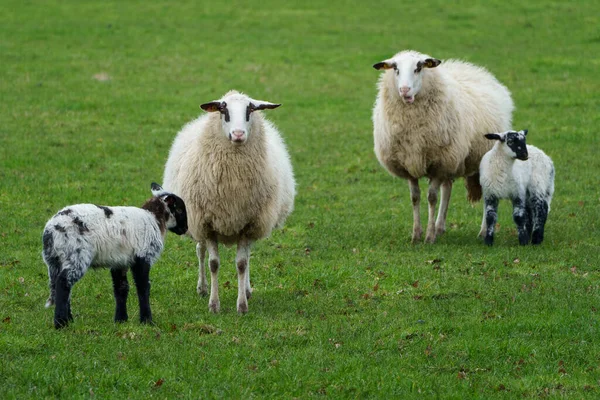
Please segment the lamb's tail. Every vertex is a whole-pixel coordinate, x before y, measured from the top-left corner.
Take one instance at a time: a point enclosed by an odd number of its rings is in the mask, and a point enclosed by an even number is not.
[[[480,176],[479,172],[474,174],[466,177],[465,180],[465,186],[467,190],[467,198],[472,205],[482,199],[482,188],[480,184]]]

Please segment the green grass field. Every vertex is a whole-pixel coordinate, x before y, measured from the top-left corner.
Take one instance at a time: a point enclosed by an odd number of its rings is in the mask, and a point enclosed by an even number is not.
[[[310,1],[289,5],[282,1],[245,2],[2,1],[0,10],[0,398],[383,398],[600,398],[600,139],[600,5],[599,1],[376,2]],[[43,308],[48,295],[46,267],[41,258],[41,232],[46,221],[62,206],[85,202],[112,205],[141,205],[150,195],[149,182],[160,181],[170,145],[180,127],[200,114],[199,104],[219,98],[232,87],[283,106],[267,115],[281,129],[291,154],[298,185],[297,207],[284,228],[254,246],[252,260],[253,296],[246,316],[236,314],[237,283],[233,249],[221,249],[221,314],[208,312],[208,299],[196,296],[197,261],[192,241],[169,234],[164,254],[151,271],[154,326],[139,325],[135,289],[129,296],[130,322],[115,326],[110,272],[90,271],[73,289],[74,324],[58,332],[52,326],[53,310]],[[470,207],[461,181],[456,183],[448,217],[449,231],[434,245],[410,244],[412,216],[407,183],[389,175],[377,163],[373,150],[371,114],[379,74],[371,65],[409,47],[441,59],[460,58],[486,67],[511,90],[515,103],[514,128],[529,128],[529,141],[552,156],[557,171],[555,195],[542,246],[519,248],[508,202],[501,203],[496,246],[488,249],[477,237],[482,206]]]

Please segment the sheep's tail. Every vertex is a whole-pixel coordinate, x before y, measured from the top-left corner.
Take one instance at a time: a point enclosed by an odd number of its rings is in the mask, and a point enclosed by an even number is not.
[[[480,184],[480,176],[479,172],[474,174],[466,177],[465,180],[465,186],[467,190],[467,198],[470,203],[473,204],[481,200],[482,196],[482,188]]]

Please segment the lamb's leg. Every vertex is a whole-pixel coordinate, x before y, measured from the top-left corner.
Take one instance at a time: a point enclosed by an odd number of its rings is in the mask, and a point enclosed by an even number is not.
[[[411,200],[413,208],[413,222],[412,243],[416,243],[420,240],[422,235],[422,231],[420,219],[420,190],[418,180],[419,179],[409,178],[408,181],[410,192]]]
[[[529,239],[530,238],[532,237],[533,225],[533,218],[534,216],[532,202],[530,198],[528,198],[526,202],[527,219],[526,224],[527,235]]]
[[[438,212],[436,223],[436,236],[442,235],[446,230],[446,221],[450,198],[451,197],[452,185],[453,183],[451,179],[444,181],[441,185],[441,200]]]
[[[434,243],[436,238],[435,219],[436,206],[437,204],[439,189],[441,182],[439,179],[431,179],[429,184],[428,197],[428,222],[425,242],[430,243]]]
[[[487,231],[486,214],[486,207],[484,203],[483,210],[483,214],[481,226],[479,233],[478,232],[478,237],[485,237]]]
[[[204,296],[208,295],[208,289],[206,273],[205,265],[206,243],[205,241],[199,241],[196,246],[196,252],[199,262],[199,274],[197,286],[197,292],[200,296]]]
[[[151,265],[146,258],[136,257],[131,268],[132,273],[136,286],[140,310],[140,323],[152,323],[152,317],[149,300],[150,290],[149,274]]]
[[[58,278],[58,276],[62,268],[58,256],[52,253],[52,250],[47,250],[44,248],[43,258],[47,266],[48,270],[49,284],[50,293],[48,298],[45,304],[46,309],[47,308],[55,304],[56,290],[56,285]]]
[[[116,304],[114,320],[116,322],[123,322],[128,320],[127,307],[127,299],[129,291],[129,284],[127,278],[127,269],[111,269],[111,273],[113,284],[114,295]]]
[[[497,213],[499,201],[497,197],[493,196],[489,196],[484,198],[484,206],[485,216],[486,230],[485,237],[484,241],[486,245],[491,246],[493,245],[494,237],[494,232],[497,219]]]
[[[512,199],[513,209],[513,219],[517,227],[519,242],[520,245],[527,245],[529,242],[529,237],[527,231],[527,221],[528,217],[524,199],[520,197],[516,197]]]
[[[58,275],[56,282],[56,295],[55,299],[56,303],[54,319],[54,324],[56,329],[64,327],[68,325],[69,321],[72,321],[72,314],[70,308],[70,298],[73,285],[84,275],[87,270],[88,266],[80,262],[66,264],[62,270]]]
[[[248,312],[247,293],[247,285],[249,270],[248,270],[250,254],[250,242],[246,239],[241,239],[238,243],[236,259],[236,264],[238,275],[238,288],[237,309],[238,313],[244,313]]]
[[[209,238],[206,242],[209,258],[209,262],[211,277],[211,288],[209,302],[209,310],[214,313],[218,313],[220,309],[220,304],[218,292],[218,272],[220,264],[218,250],[218,241]]]
[[[532,198],[533,218],[533,225],[532,240],[532,244],[537,245],[542,243],[544,236],[544,229],[548,214],[549,208],[548,200],[544,199],[536,198]]]

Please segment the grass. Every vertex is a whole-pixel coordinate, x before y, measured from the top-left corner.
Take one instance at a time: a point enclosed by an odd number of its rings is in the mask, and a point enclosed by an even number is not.
[[[523,1],[449,2],[442,1],[357,3],[336,1],[289,4],[269,0],[249,6],[247,2],[73,2],[4,0],[0,20],[0,97],[0,361],[0,398],[148,398],[332,397],[337,398],[598,398],[600,394],[599,294],[600,288],[598,158],[600,6],[597,2]],[[130,296],[130,322],[114,325],[111,282],[107,271],[90,272],[73,289],[74,325],[57,333],[52,327],[52,311],[42,308],[48,294],[46,270],[41,258],[41,231],[48,218],[64,205],[85,202],[115,205],[139,205],[150,195],[149,182],[160,180],[171,141],[182,125],[198,116],[200,103],[216,99],[233,87],[259,98],[284,104],[268,114],[283,132],[292,157],[298,184],[297,207],[284,228],[254,246],[252,260],[253,295],[248,316],[235,313],[236,287],[233,250],[222,250],[221,314],[209,314],[206,299],[196,296],[197,263],[193,243],[170,234],[164,254],[151,272],[154,326],[139,325],[136,295]],[[514,127],[530,129],[529,140],[553,157],[557,171],[556,192],[543,246],[519,248],[508,203],[501,203],[496,246],[487,249],[477,238],[481,208],[468,206],[462,184],[457,184],[449,213],[450,231],[434,245],[410,245],[411,213],[407,184],[386,174],[374,157],[371,119],[377,75],[370,65],[405,48],[413,48],[443,59],[457,57],[488,67],[511,91],[516,104]]]

